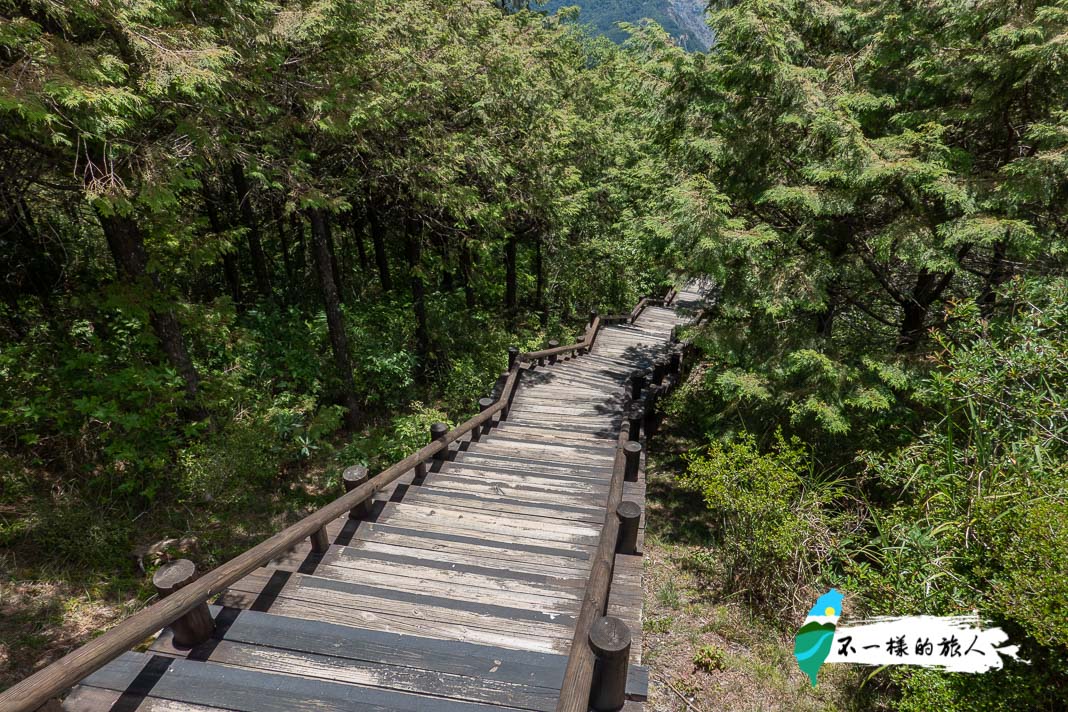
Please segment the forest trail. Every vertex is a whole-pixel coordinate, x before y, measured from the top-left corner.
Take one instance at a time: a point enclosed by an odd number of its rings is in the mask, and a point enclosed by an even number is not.
[[[81,682],[62,704],[66,710],[291,712],[333,710],[473,711],[483,709],[555,710],[574,629],[603,522],[628,381],[634,370],[647,367],[666,350],[672,332],[703,299],[697,285],[681,290],[673,307],[646,306],[635,322],[603,327],[590,354],[524,369],[507,419],[455,448],[421,477],[412,472],[396,487],[379,494],[369,517],[336,519],[328,529],[330,549],[317,555],[306,542],[230,587],[211,609],[216,621],[214,637],[190,650],[174,646],[169,628],[144,652],[128,652]],[[627,709],[645,699],[648,677],[641,665],[642,564],[640,555],[616,555],[608,614],[625,620],[633,635]],[[625,482],[623,498],[644,505],[644,466],[635,482]]]

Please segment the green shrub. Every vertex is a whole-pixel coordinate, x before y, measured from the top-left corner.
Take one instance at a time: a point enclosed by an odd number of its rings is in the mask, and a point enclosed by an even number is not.
[[[901,709],[1056,709],[1064,699],[1055,692],[1068,680],[1068,435],[1068,331],[1068,282],[1044,287],[1011,286],[1006,296],[1017,306],[1012,318],[989,320],[972,303],[960,305],[950,313],[952,328],[939,337],[938,371],[927,381],[925,398],[943,412],[910,445],[889,454],[866,456],[867,475],[891,503],[872,511],[877,534],[869,562],[851,564],[849,571],[873,612],[896,615],[977,613],[1003,627],[1031,665],[1009,662],[1004,670],[981,675],[951,675],[931,671],[894,673],[903,691]]]
[[[810,455],[797,438],[786,439],[778,432],[775,445],[769,452],[760,452],[752,435],[744,434],[724,443],[712,443],[703,454],[690,457],[685,483],[700,491],[710,511],[710,519],[722,559],[728,568],[728,585],[745,593],[751,601],[765,603],[777,608],[793,606],[801,589],[814,583],[821,566],[830,552],[832,543],[825,507],[836,491],[832,483],[815,483],[810,477]]]
[[[697,649],[693,657],[693,663],[696,668],[710,673],[722,670],[726,667],[727,659],[726,652],[717,646],[709,644],[710,645],[704,645]]]

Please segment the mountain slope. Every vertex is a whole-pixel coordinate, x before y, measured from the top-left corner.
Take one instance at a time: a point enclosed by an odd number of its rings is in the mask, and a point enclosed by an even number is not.
[[[704,21],[707,4],[706,0],[549,0],[540,8],[551,13],[562,7],[576,5],[581,8],[580,18],[583,23],[592,26],[596,32],[620,43],[628,35],[615,25],[620,22],[637,22],[644,18],[652,19],[664,27],[666,31],[678,40],[681,46],[693,51],[707,50],[713,42],[714,34]]]

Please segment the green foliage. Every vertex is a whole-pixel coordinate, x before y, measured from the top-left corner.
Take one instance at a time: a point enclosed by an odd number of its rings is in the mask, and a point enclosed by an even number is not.
[[[729,569],[727,579],[751,600],[775,607],[792,604],[796,596],[815,576],[831,548],[829,525],[824,509],[836,495],[835,483],[817,483],[810,476],[810,454],[796,437],[789,441],[777,432],[775,446],[767,453],[760,452],[752,435],[743,435],[725,443],[714,443],[704,452],[689,459],[685,483],[700,492],[709,509],[720,556]]]
[[[693,658],[694,667],[709,673],[713,673],[725,669],[727,662],[727,657],[725,651],[718,646],[709,644],[702,646],[695,651]]]
[[[881,540],[874,569],[856,567],[856,575],[873,577],[858,590],[871,592],[870,608],[885,613],[907,611],[944,615],[974,610],[1004,626],[1031,666],[1015,666],[979,679],[969,676],[905,675],[909,710],[938,693],[954,702],[946,709],[972,709],[978,706],[1013,708],[1054,704],[1053,681],[1068,674],[1063,651],[1068,648],[1068,628],[1062,613],[1068,606],[1068,588],[1061,573],[1068,567],[1068,448],[1065,438],[1068,409],[1068,375],[1062,362],[1068,347],[1065,330],[1067,284],[1060,280],[1049,285],[1015,284],[1006,296],[1016,304],[1015,319],[990,323],[983,319],[975,305],[963,304],[953,311],[953,327],[940,337],[939,370],[927,381],[927,398],[942,405],[943,418],[932,421],[914,443],[893,452],[868,458],[869,475],[894,494],[894,504],[878,513]]]

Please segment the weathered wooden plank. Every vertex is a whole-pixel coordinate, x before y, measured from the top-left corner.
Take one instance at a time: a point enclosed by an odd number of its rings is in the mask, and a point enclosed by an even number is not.
[[[235,712],[384,712],[391,710],[410,712],[488,712],[498,707],[489,705],[325,681],[176,659],[154,658],[136,653],[126,653],[86,679],[82,685],[121,692],[150,676],[154,678],[144,697],[231,710]],[[160,660],[167,661],[164,669],[157,674],[152,668]]]
[[[545,652],[560,652],[568,643],[574,614],[531,607],[517,608],[504,605],[449,598],[401,590],[392,590],[295,574],[298,578],[287,583],[274,598],[269,612],[279,615],[385,632]],[[259,597],[269,578],[258,580],[250,575],[220,596],[219,604],[239,608],[250,608]]]
[[[569,559],[553,558],[532,554],[507,556],[506,552],[486,547],[494,556],[487,555],[481,551],[472,551],[470,546],[458,550],[423,547],[389,543],[378,539],[372,540],[355,540],[343,549],[358,557],[379,554],[387,554],[422,558],[424,560],[463,564],[508,570],[519,574],[531,573],[562,578],[584,579],[588,568]],[[404,541],[424,542],[425,540],[409,538]]]
[[[430,540],[449,546],[472,546],[489,548],[526,555],[531,553],[583,561],[589,560],[592,547],[560,545],[553,542],[543,542],[515,541],[513,537],[480,535],[470,532],[437,532],[423,528],[414,528],[385,523],[375,523],[359,530],[357,536],[369,537],[374,534],[386,533]]]
[[[599,517],[603,519],[603,513],[593,503],[580,506],[573,504],[560,504],[562,497],[536,502],[499,495],[486,491],[474,493],[447,488],[439,488],[434,484],[428,484],[407,495],[405,501],[411,503],[424,503],[434,506],[451,506],[490,512],[523,514],[551,519],[597,523]],[[569,498],[562,501],[576,501]]]
[[[385,508],[383,521],[390,523],[410,522],[419,526],[423,524],[466,529],[470,532],[476,531],[503,534],[531,539],[576,545],[592,546],[596,543],[598,528],[592,526],[558,521],[549,522],[543,520],[535,521],[515,515],[503,516],[489,516],[476,513],[459,513],[443,508],[435,508],[403,503],[391,503]]]
[[[604,476],[610,476],[611,467],[578,463],[561,463],[557,461],[538,458],[531,458],[494,452],[487,452],[480,450],[470,451],[457,455],[456,461],[465,464],[486,464],[492,466],[510,467],[515,469],[533,473],[570,475],[575,476],[582,474]]]

